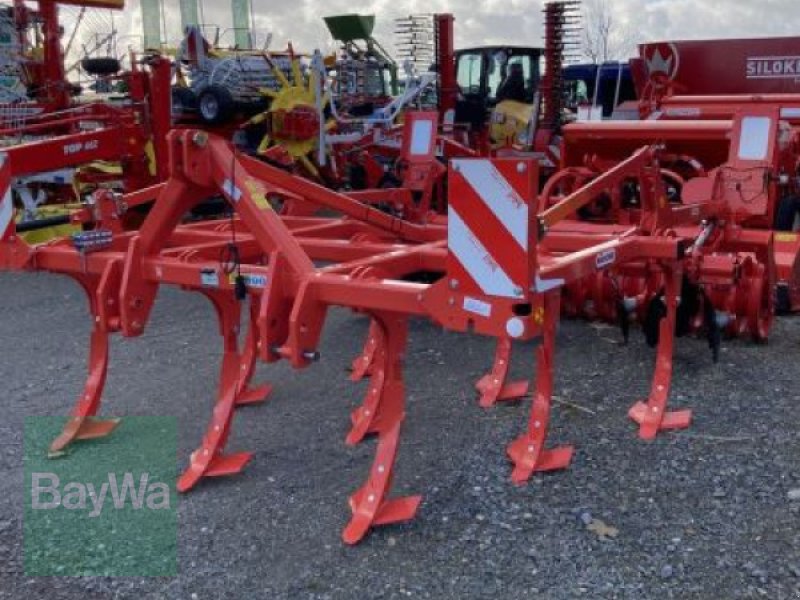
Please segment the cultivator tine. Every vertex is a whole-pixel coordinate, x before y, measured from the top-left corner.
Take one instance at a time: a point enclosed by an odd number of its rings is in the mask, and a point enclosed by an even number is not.
[[[370,381],[363,404],[353,411],[351,415],[352,427],[346,438],[347,445],[358,445],[366,436],[381,432],[381,406],[385,396],[399,393],[391,387],[397,385],[397,381],[387,380],[387,373],[392,367],[389,362],[391,358],[387,349],[387,341],[383,326],[377,320],[372,319],[370,329],[370,337],[364,349],[368,349],[372,343],[370,366]]]
[[[502,337],[497,340],[495,356],[492,370],[478,381],[475,387],[481,395],[479,403],[482,408],[489,408],[501,401],[519,400],[529,394],[529,381],[507,382],[512,354],[512,341],[508,338]]]
[[[382,341],[380,354],[384,355],[381,359],[384,383],[372,424],[374,430],[378,435],[378,445],[376,455],[367,480],[350,498],[349,502],[353,515],[341,536],[348,545],[358,543],[367,533],[371,527],[407,521],[413,518],[421,501],[421,495],[392,499],[387,498],[392,484],[392,472],[396,458],[402,422],[404,418],[404,403],[405,393],[402,370],[407,338],[407,317],[403,315],[384,314],[375,316],[377,326],[380,330]]]
[[[666,285],[664,299],[666,306],[666,316],[660,321],[655,370],[650,395],[646,403],[642,401],[635,404],[629,411],[629,417],[640,425],[639,438],[647,440],[655,439],[659,431],[686,428],[690,425],[692,413],[688,410],[667,412],[667,407],[673,368],[673,351],[677,313],[678,296],[681,289],[682,275],[679,268],[665,268]]]
[[[59,453],[76,440],[85,440],[101,438],[109,435],[118,424],[120,419],[100,420],[94,418],[99,408],[107,374],[109,355],[109,333],[96,323],[90,338],[89,373],[82,393],[72,413],[62,432],[52,443],[50,447],[50,454]]]
[[[378,340],[380,336],[380,326],[373,321],[371,321],[367,339],[363,349],[361,355],[354,359],[351,368],[350,381],[357,382],[363,380],[366,376],[371,375],[373,364],[377,350]]]
[[[94,318],[93,328],[90,337],[90,344],[88,364],[88,374],[82,393],[61,433],[51,444],[49,450],[50,454],[59,454],[75,441],[80,440],[98,439],[109,435],[119,423],[120,419],[110,419],[102,420],[95,418],[100,406],[108,370],[110,333],[117,324],[116,316],[117,302],[115,291],[118,289],[121,265],[117,260],[108,264],[100,280],[86,276],[75,276],[76,281],[82,286],[86,293],[90,304],[90,311]]]
[[[238,474],[252,457],[252,453],[244,452],[228,455],[222,454],[228,438],[242,380],[241,373],[243,364],[239,350],[238,335],[240,304],[231,293],[205,291],[204,293],[212,302],[217,310],[224,342],[224,347],[219,388],[211,419],[200,447],[191,454],[189,466],[179,478],[177,486],[178,491],[185,492],[195,486],[202,477],[208,477]]]
[[[268,384],[252,387],[251,383],[258,357],[259,332],[258,321],[260,306],[252,297],[250,303],[248,330],[241,355],[240,368],[240,379],[237,390],[237,406],[243,406],[264,403],[272,391],[272,386]]]
[[[553,449],[545,449],[546,438],[550,415],[553,386],[553,376],[556,330],[560,307],[560,292],[550,292],[545,298],[543,333],[542,343],[537,350],[536,390],[534,396],[527,431],[508,446],[507,453],[514,465],[511,478],[515,484],[524,484],[534,472],[549,471],[564,469],[569,466],[574,451],[572,446],[565,446]]]
[[[387,369],[391,368],[388,363],[389,353],[387,349],[385,335],[381,326],[377,321],[373,320],[370,329],[370,339],[367,344],[367,349],[372,342],[371,373],[369,384],[363,404],[353,411],[351,415],[352,426],[346,438],[346,444],[355,445],[359,443],[368,435],[378,432],[376,421],[383,397],[394,392],[389,389],[395,382],[387,382],[386,377]]]

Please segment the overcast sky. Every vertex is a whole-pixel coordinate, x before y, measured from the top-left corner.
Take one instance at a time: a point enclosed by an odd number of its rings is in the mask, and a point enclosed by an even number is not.
[[[272,33],[272,49],[283,48],[290,39],[298,50],[309,51],[318,47],[329,49],[331,44],[321,16],[353,12],[374,13],[379,17],[375,36],[388,46],[392,45],[394,17],[425,12],[453,12],[456,18],[456,47],[497,43],[536,45],[541,43],[541,2],[536,0],[371,0],[253,0],[256,17],[256,26],[260,40]],[[588,0],[608,3],[618,23],[618,31],[623,32],[634,42],[662,39],[710,38],[715,37],[750,37],[800,34],[800,14],[797,0]],[[231,26],[229,0],[203,0],[206,21],[225,29]],[[117,18],[120,32],[139,35],[141,24],[139,0],[129,0],[124,15]],[[168,16],[168,36],[172,42],[180,36],[178,0],[164,0]]]

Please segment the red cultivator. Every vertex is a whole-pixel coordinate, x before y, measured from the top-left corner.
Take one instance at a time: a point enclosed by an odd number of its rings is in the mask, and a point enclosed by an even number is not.
[[[55,451],[76,440],[106,436],[116,423],[97,419],[108,360],[108,340],[113,333],[132,338],[144,333],[160,285],[175,285],[204,294],[216,308],[224,347],[219,388],[207,432],[178,482],[184,492],[204,478],[240,472],[252,453],[224,453],[236,407],[265,399],[269,387],[250,387],[255,362],[289,361],[294,368],[307,368],[319,359],[319,342],[329,306],[344,306],[369,315],[373,323],[364,353],[355,363],[354,377],[371,377],[363,405],[354,412],[347,442],[355,445],[369,435],[377,436],[377,453],[364,485],[349,498],[353,515],[342,536],[347,543],[359,542],[371,527],[412,519],[421,497],[390,498],[390,491],[404,413],[403,367],[409,316],[423,316],[453,331],[474,332],[499,338],[494,371],[480,383],[484,404],[526,393],[527,385],[506,383],[512,340],[543,339],[537,353],[535,391],[527,429],[508,449],[515,483],[525,482],[533,472],[565,468],[571,460],[572,448],[545,448],[553,385],[555,333],[563,291],[573,284],[610,273],[616,280],[645,272],[658,288],[661,312],[655,316],[657,357],[651,395],[630,410],[643,438],[652,438],[661,430],[688,426],[691,413],[668,411],[673,345],[683,281],[711,282],[720,295],[741,285],[745,269],[720,266],[720,250],[704,251],[711,237],[728,235],[724,227],[709,233],[707,223],[719,216],[720,205],[712,198],[683,207],[667,203],[657,147],[643,146],[626,160],[540,211],[537,162],[519,159],[461,159],[452,161],[447,177],[449,209],[447,225],[411,223],[236,152],[228,142],[195,130],[170,133],[167,182],[125,198],[124,207],[155,200],[139,232],[124,232],[104,208],[116,199],[110,194],[97,194],[95,213],[82,213],[84,233],[36,246],[28,246],[15,232],[8,193],[2,203],[0,268],[45,271],[69,275],[86,290],[94,323],[87,384],[62,435],[52,444]],[[593,203],[601,193],[633,185],[637,191],[637,209],[630,211],[624,225],[612,222],[578,222],[565,219]],[[265,197],[297,200],[340,214],[333,218],[280,216],[270,209]],[[233,213],[230,219],[186,223],[182,220],[198,203],[222,195]],[[763,250],[760,238],[739,239],[728,260],[739,266]],[[239,330],[242,308],[248,299],[246,336]],[[3,185],[8,188],[10,172],[7,162],[2,169]]]

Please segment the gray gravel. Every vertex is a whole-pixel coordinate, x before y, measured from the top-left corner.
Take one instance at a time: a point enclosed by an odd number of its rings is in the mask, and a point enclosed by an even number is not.
[[[358,351],[368,323],[344,310],[332,312],[322,349],[323,361],[302,373],[280,366],[259,368],[259,378],[277,385],[269,404],[240,411],[229,448],[256,451],[256,458],[241,476],[205,482],[180,502],[180,576],[175,579],[28,579],[22,572],[22,424],[25,416],[65,413],[82,385],[89,321],[81,291],[67,280],[49,275],[0,275],[0,330],[4,417],[0,425],[0,598],[533,598],[800,598],[800,319],[778,320],[771,343],[760,347],[745,341],[727,342],[715,367],[702,340],[681,340],[677,348],[673,406],[694,408],[694,425],[688,432],[665,434],[651,444],[640,442],[625,414],[630,404],[647,393],[653,354],[636,334],[628,348],[616,344],[617,331],[580,322],[563,323],[559,336],[557,395],[597,413],[556,406],[550,443],[575,443],[577,453],[569,471],[535,477],[528,486],[513,487],[503,449],[525,425],[527,405],[510,405],[483,412],[471,387],[492,361],[490,340],[445,333],[423,322],[413,324],[408,362],[408,413],[396,479],[396,491],[425,494],[418,518],[411,524],[379,529],[356,548],[345,547],[338,536],[349,515],[346,499],[368,473],[374,442],[352,449],[343,445],[350,410],[358,404],[364,387],[347,382],[345,368]],[[181,461],[196,447],[206,423],[216,382],[220,344],[210,306],[196,295],[164,290],[145,338],[115,341],[104,414],[175,415],[179,420]],[[531,369],[531,351],[517,353],[519,375]]]

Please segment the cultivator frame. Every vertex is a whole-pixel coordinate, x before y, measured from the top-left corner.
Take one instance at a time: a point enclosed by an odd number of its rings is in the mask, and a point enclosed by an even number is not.
[[[357,543],[371,527],[408,520],[416,513],[421,497],[389,498],[404,412],[405,389],[403,367],[409,317],[425,317],[453,331],[471,331],[499,338],[498,360],[510,361],[510,340],[539,339],[535,390],[528,427],[508,448],[515,483],[525,482],[533,472],[567,467],[573,448],[546,449],[546,436],[552,398],[555,336],[562,287],[573,281],[643,260],[663,274],[666,308],[651,395],[630,410],[643,438],[651,439],[661,430],[688,426],[691,413],[667,411],[675,317],[686,250],[692,240],[674,234],[672,226],[698,221],[700,215],[664,204],[656,147],[642,147],[632,158],[544,212],[537,213],[538,166],[535,161],[511,159],[466,159],[454,161],[449,168],[450,214],[447,225],[410,223],[238,153],[228,142],[197,130],[182,130],[169,134],[169,176],[165,183],[125,197],[130,207],[153,199],[153,207],[139,232],[126,232],[112,226],[103,205],[116,205],[112,194],[97,195],[98,212],[78,214],[93,236],[30,246],[16,235],[14,221],[1,222],[0,269],[51,271],[74,278],[87,293],[94,324],[90,344],[89,375],[73,414],[51,449],[58,452],[74,441],[108,435],[117,422],[97,419],[106,374],[110,336],[138,337],[145,331],[159,286],[167,284],[202,293],[215,307],[224,346],[218,395],[206,433],[177,484],[185,492],[203,478],[238,473],[252,457],[250,452],[224,453],[236,407],[265,400],[271,388],[250,385],[256,360],[270,363],[287,359],[295,369],[308,367],[319,359],[319,341],[329,306],[343,306],[371,316],[370,337],[354,377],[370,376],[364,404],[354,412],[347,442],[355,445],[369,435],[378,435],[376,456],[366,481],[349,499],[353,515],[342,536],[346,543]],[[596,190],[627,178],[639,180],[643,191],[641,222],[624,228],[614,225],[585,226],[579,233],[559,228],[565,217],[590,201]],[[280,217],[264,200],[266,194],[299,199],[339,213],[340,217]],[[221,194],[231,206],[232,218],[182,225],[182,219],[197,203]],[[502,397],[507,371],[498,361],[493,371],[493,384]],[[248,299],[246,336],[239,330],[244,300]],[[517,245],[483,245],[498,234]],[[4,163],[1,183],[8,184],[10,172]],[[480,211],[456,212],[483,203]]]

